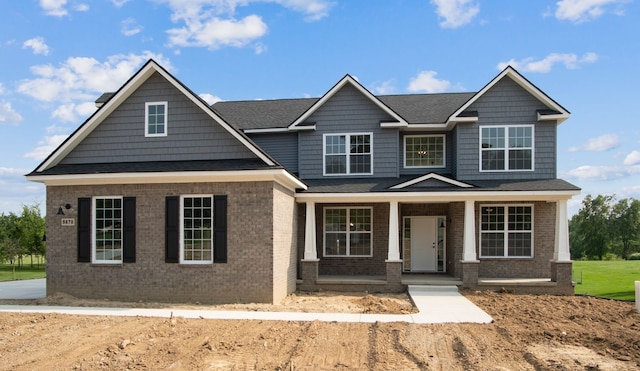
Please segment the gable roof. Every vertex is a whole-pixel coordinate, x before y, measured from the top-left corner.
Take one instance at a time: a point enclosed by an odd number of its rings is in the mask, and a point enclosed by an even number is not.
[[[294,121],[288,127],[289,130],[294,130],[304,128],[303,122],[313,114],[316,110],[322,106],[347,84],[348,84],[354,87],[381,109],[396,120],[399,126],[407,126],[408,124],[406,120],[379,99],[365,88],[351,76],[347,74],[326,93]]]
[[[431,183],[430,186],[438,185],[443,184],[441,185],[453,186],[463,188],[472,188],[473,185],[466,183],[444,176],[434,173],[430,173],[401,183],[390,187],[390,189],[402,189],[417,185],[423,182],[426,182],[432,180],[436,183]]]
[[[510,78],[521,87],[549,108],[546,117],[544,113],[538,112],[538,120],[557,120],[559,124],[569,118],[570,112],[554,100],[519,73],[512,66],[508,66],[500,73],[452,114],[448,118],[447,122],[456,121],[466,121],[463,112],[467,111],[469,107],[497,83],[505,78]]]
[[[221,117],[204,101],[153,60],[150,59],[116,92],[109,96],[102,95],[103,102],[100,108],[96,111],[41,163],[32,174],[39,173],[57,165],[66,156],[80,143],[107,117],[149,78],[155,73],[158,73],[213,119],[218,124],[239,141],[268,166],[278,166],[277,162],[270,156],[251,141],[246,135],[230,125]]]

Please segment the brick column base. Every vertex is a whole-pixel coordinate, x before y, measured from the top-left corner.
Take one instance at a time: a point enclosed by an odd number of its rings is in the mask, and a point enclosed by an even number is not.
[[[551,281],[557,283],[557,293],[561,295],[574,295],[574,288],[572,280],[572,261],[555,261],[550,261],[551,272]]]
[[[478,283],[479,261],[461,261],[462,265],[462,275],[463,287],[472,289],[476,288]]]
[[[318,271],[319,259],[313,260],[301,260],[301,272],[302,284],[299,284],[297,288],[301,290],[305,290],[310,291],[314,290],[318,276]]]
[[[387,260],[386,263],[386,273],[387,289],[391,292],[400,292],[404,290],[401,283],[402,273],[402,261],[391,261]]]

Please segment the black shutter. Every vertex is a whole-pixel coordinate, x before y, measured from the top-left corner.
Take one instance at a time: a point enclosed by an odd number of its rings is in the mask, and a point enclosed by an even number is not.
[[[179,196],[166,196],[165,219],[165,263],[179,263],[179,205]]]
[[[78,219],[77,230],[77,262],[91,262],[91,198],[78,198],[78,211],[77,215]]]
[[[136,259],[136,197],[124,197],[123,200],[123,262],[128,263],[135,263]]]
[[[227,263],[227,195],[222,195],[220,196],[214,196],[214,263]]]

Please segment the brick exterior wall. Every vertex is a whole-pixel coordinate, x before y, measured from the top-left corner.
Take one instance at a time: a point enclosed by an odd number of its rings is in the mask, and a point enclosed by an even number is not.
[[[273,302],[295,288],[295,218],[292,194],[274,186],[274,182],[248,182],[244,183],[209,183],[67,186],[47,186],[47,295],[62,292],[76,297],[114,300],[201,303]],[[184,195],[188,194],[228,195],[227,221],[228,227],[228,262],[208,265],[165,264],[165,197],[171,195]],[[54,213],[60,204],[70,203],[73,209],[65,210],[65,218],[77,218],[77,198],[83,197],[116,195],[136,197],[136,262],[113,265],[98,265],[77,262],[77,228],[61,226],[61,217]]]

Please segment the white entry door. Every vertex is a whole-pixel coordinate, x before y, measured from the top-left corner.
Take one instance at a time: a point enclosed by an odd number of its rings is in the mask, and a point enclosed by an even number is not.
[[[437,250],[437,217],[411,217],[411,271],[424,271],[433,272],[437,271]]]

